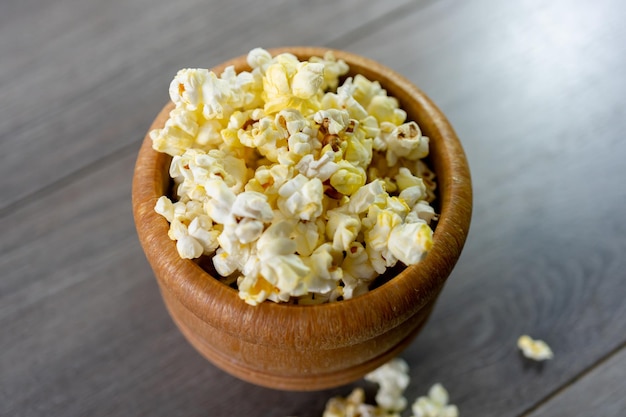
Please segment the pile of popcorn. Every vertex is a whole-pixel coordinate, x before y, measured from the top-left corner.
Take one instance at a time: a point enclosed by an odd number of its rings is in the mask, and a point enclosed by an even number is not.
[[[409,369],[407,364],[404,360],[396,358],[365,376],[365,380],[376,383],[380,386],[375,399],[377,405],[365,404],[365,394],[363,388],[355,388],[348,397],[334,397],[327,402],[323,417],[399,417],[401,412],[406,409],[408,403],[403,394],[410,381],[408,373]],[[442,385],[438,383],[429,388],[428,396],[420,396],[413,402],[411,409],[413,417],[459,417],[459,412],[457,406],[448,404],[448,393]]]
[[[170,223],[169,235],[182,258],[191,259],[209,256],[223,281],[238,288],[240,298],[254,306],[265,300],[311,304],[350,298],[367,291],[372,280],[400,262],[408,266],[419,262],[432,245],[431,221],[437,217],[430,204],[434,198],[434,175],[422,159],[428,155],[429,141],[414,121],[406,121],[406,114],[380,84],[361,75],[349,77],[340,85],[340,78],[348,72],[348,65],[331,53],[302,62],[292,54],[284,53],[273,57],[265,50],[258,48],[248,52],[247,61],[252,70],[236,73],[233,67],[226,68],[219,76],[205,69],[181,69],[170,85],[169,94],[175,106],[163,128],[150,131],[154,149],[173,156],[169,172],[174,182],[173,197],[161,196],[154,209]]]

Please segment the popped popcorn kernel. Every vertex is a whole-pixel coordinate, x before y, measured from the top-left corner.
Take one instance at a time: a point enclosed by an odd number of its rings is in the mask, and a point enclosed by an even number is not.
[[[330,178],[330,183],[335,190],[342,194],[349,196],[353,194],[366,183],[366,174],[363,168],[356,166],[345,160],[341,160],[338,164],[338,169]]]
[[[548,360],[553,358],[553,353],[551,349],[548,344],[541,340],[536,340],[527,335],[523,335],[518,338],[517,345],[522,352],[525,357],[531,359],[538,361]]]
[[[352,298],[368,291],[375,278],[399,262],[409,265],[419,262],[433,245],[431,223],[438,218],[430,203],[435,199],[435,175],[422,160],[429,152],[428,140],[414,121],[408,121],[396,98],[389,96],[379,83],[358,74],[344,79],[350,68],[330,52],[303,62],[290,52],[273,56],[262,48],[251,49],[246,58],[251,70],[238,72],[230,65],[220,74],[199,67],[178,70],[168,89],[174,107],[163,127],[150,132],[154,149],[172,156],[169,173],[173,181],[172,195],[157,199],[154,210],[169,222],[168,236],[175,241],[179,255],[187,260],[209,255],[222,281],[237,288],[241,299],[252,306],[265,301],[315,304]],[[361,412],[377,412],[378,408],[363,408]]]
[[[392,229],[389,235],[389,250],[393,256],[402,262],[407,265],[413,264],[419,262],[424,254],[432,247],[432,231],[426,222],[415,222],[413,223],[406,223],[398,225]]]
[[[436,383],[429,389],[428,396],[424,396],[418,397],[411,407],[412,413],[412,417],[459,417],[459,412],[457,406],[448,404],[448,393],[440,383]]]
[[[428,151],[429,139],[421,134],[419,127],[415,122],[410,122],[401,125],[394,129],[387,137],[387,161],[389,165],[395,165],[400,157],[410,160],[414,160],[423,158],[428,155]]]
[[[320,88],[324,90],[330,89],[333,90],[338,87],[339,79],[340,77],[348,72],[349,68],[345,61],[336,59],[332,51],[329,51],[324,54],[323,58],[317,57],[312,57],[309,62],[323,64],[324,69],[323,74],[323,82]]]
[[[345,398],[339,397],[333,397],[326,403],[326,407],[323,414],[323,417],[397,417],[400,415],[393,413],[389,413],[385,410],[379,407],[365,403],[365,394],[363,388],[355,388],[349,396]]]
[[[399,358],[395,358],[373,371],[364,376],[365,380],[379,384],[379,390],[376,395],[376,401],[379,406],[386,410],[399,412],[405,409],[407,405],[407,400],[403,394],[410,381],[408,374],[409,370],[408,364],[404,360]]]
[[[323,183],[317,178],[310,179],[298,173],[296,177],[286,182],[278,191],[279,197],[277,201],[278,208],[286,215],[296,217],[299,219],[308,221],[313,220],[320,216],[323,210],[322,199],[323,201]]]

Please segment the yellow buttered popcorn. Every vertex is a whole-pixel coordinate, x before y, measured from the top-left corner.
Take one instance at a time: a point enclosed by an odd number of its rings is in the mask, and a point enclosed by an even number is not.
[[[172,156],[169,173],[173,180],[172,195],[159,198],[154,209],[170,223],[168,234],[183,259],[210,258],[222,282],[236,287],[243,302],[253,305],[266,301],[314,304],[352,298],[367,291],[376,277],[399,262],[408,265],[419,262],[432,246],[433,232],[430,224],[437,219],[433,206],[435,178],[422,159],[428,155],[429,142],[414,121],[406,121],[406,113],[378,82],[359,75],[344,78],[350,67],[331,53],[303,61],[288,52],[274,56],[262,48],[255,48],[246,57],[251,70],[238,72],[228,66],[220,75],[205,69],[181,69],[170,83],[169,94],[175,106],[163,128],[150,131],[154,149]]]

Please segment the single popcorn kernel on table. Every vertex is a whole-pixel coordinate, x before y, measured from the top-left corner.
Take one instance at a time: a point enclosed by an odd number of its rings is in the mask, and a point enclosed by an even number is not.
[[[527,335],[523,335],[518,338],[517,345],[522,352],[525,357],[537,361],[541,361],[551,359],[553,358],[553,353],[551,349],[544,341],[540,340],[535,340]]]
[[[422,159],[428,155],[429,140],[414,121],[406,121],[406,114],[378,83],[358,74],[340,81],[350,68],[331,53],[302,62],[289,52],[273,56],[259,47],[249,52],[247,60],[251,70],[238,73],[231,66],[218,75],[206,69],[180,69],[169,87],[170,97],[175,106],[163,128],[150,131],[154,149],[173,156],[169,172],[174,184],[171,196],[162,196],[154,209],[170,223],[169,235],[183,259],[210,258],[222,281],[238,289],[240,298],[253,306],[266,300],[310,304],[347,299],[366,292],[378,276],[399,263],[410,265],[418,263],[432,246],[435,211],[431,205],[435,188],[434,175]]]

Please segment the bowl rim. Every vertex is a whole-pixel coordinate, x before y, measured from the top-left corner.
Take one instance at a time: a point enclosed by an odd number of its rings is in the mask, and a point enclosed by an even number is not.
[[[168,291],[197,317],[210,326],[254,344],[280,347],[290,345],[304,350],[315,349],[328,349],[357,344],[376,337],[407,320],[438,294],[460,255],[468,234],[472,209],[472,188],[469,168],[463,148],[455,132],[442,112],[418,87],[396,72],[374,60],[349,52],[331,48],[306,46],[267,49],[274,56],[279,53],[290,53],[302,60],[331,51],[337,59],[343,59],[350,67],[350,74],[360,73],[379,82],[389,93],[399,99],[402,108],[407,111],[408,120],[416,120],[421,129],[431,139],[431,153],[437,178],[440,211],[431,249],[419,264],[407,267],[396,276],[371,291],[352,299],[318,305],[301,305],[283,304],[267,301],[255,306],[249,305],[239,298],[237,291],[214,279],[194,261],[179,258],[175,242],[168,238],[169,222],[153,210],[157,199],[163,195],[169,181],[169,155],[153,151],[149,131],[163,125],[174,105],[169,101],[156,117],[145,136],[137,157],[132,186],[132,207],[137,233],[145,254],[154,271],[162,291]],[[244,54],[211,68],[217,75],[232,64],[236,71],[249,70]],[[449,174],[441,177],[441,171]]]

